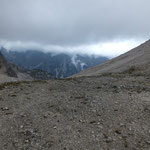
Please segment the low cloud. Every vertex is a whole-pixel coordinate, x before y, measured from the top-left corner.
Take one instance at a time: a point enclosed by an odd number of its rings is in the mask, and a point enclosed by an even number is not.
[[[0,43],[2,43],[3,47],[7,49],[8,50],[22,51],[31,50],[37,50],[45,52],[50,52],[55,54],[60,53],[76,54],[91,55],[97,55],[106,56],[111,58],[119,55],[128,51],[137,46],[143,42],[145,41],[141,40],[136,41],[132,39],[133,40],[117,40],[109,42],[96,43],[87,45],[73,46],[68,46],[50,45],[43,45],[38,43],[32,42],[24,42],[18,41],[14,42],[10,42],[2,40],[0,40]]]

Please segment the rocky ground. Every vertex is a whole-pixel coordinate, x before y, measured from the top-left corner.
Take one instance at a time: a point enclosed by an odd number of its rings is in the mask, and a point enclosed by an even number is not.
[[[0,85],[0,149],[3,150],[149,150],[150,148],[150,76],[144,75],[138,75],[136,76],[120,74],[104,74],[100,76],[75,78],[71,79],[43,81],[25,81],[4,83]]]
[[[9,77],[5,75],[0,74],[0,84],[7,82],[12,82],[19,81],[22,80],[14,77]]]

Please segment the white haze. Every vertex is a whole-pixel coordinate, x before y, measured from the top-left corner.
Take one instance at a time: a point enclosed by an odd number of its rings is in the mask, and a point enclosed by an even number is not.
[[[37,50],[45,52],[58,53],[78,54],[97,55],[105,56],[110,58],[115,57],[128,51],[142,43],[145,40],[140,40],[136,41],[132,39],[133,40],[117,40],[109,42],[96,43],[87,45],[73,46],[67,46],[49,45],[42,45],[38,43],[32,42],[26,42],[26,43],[19,41],[13,42],[9,42],[2,40],[0,42],[3,46],[5,48],[8,50],[22,51],[31,50]]]

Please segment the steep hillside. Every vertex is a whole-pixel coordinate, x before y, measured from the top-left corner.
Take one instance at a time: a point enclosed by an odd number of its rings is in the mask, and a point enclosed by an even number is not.
[[[90,69],[84,71],[80,73],[75,75],[74,77],[85,76],[95,76],[100,75],[105,73],[122,72],[128,72],[126,71],[132,72],[141,73],[141,71],[144,73],[150,73],[150,40],[141,45],[122,55],[118,57],[103,63],[103,64],[97,66]]]
[[[26,69],[25,69],[22,67],[18,67],[18,66],[8,62],[4,57],[2,53],[0,51],[0,73],[1,77],[0,80],[1,80],[0,82],[6,81],[10,81],[25,80],[31,80],[36,79],[43,80],[54,79],[54,77],[49,73],[48,72],[37,69],[32,70]],[[14,77],[12,78],[9,77]]]
[[[6,75],[10,77],[17,77],[17,74],[13,69],[11,65],[11,64],[8,63],[0,51],[0,74]]]
[[[84,70],[102,63],[107,60],[108,60],[108,58],[99,56],[98,57],[85,55],[79,55],[71,56],[67,54],[60,54],[46,53],[34,50],[29,50],[24,52],[10,51],[5,50],[7,49],[1,48],[1,50],[4,55],[8,61],[13,63],[17,65],[31,70],[34,69],[38,69],[46,71],[51,73],[57,78],[64,78],[72,75]]]

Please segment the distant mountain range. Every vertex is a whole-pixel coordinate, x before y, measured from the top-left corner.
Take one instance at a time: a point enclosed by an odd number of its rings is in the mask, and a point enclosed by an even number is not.
[[[60,54],[46,53],[39,51],[34,50],[20,51],[8,51],[4,48],[2,46],[1,50],[0,50],[7,60],[12,63],[29,70],[38,69],[51,73],[54,77],[59,78],[64,78],[72,75],[82,71],[89,68],[98,65],[109,59],[107,57],[97,56],[80,55],[76,55],[72,56],[67,54]]]
[[[1,52],[0,53],[0,75],[4,75],[8,77],[18,78],[20,80],[47,80],[56,78],[49,73],[45,71],[37,69],[33,69],[33,70],[26,69],[22,67],[20,67],[14,64],[7,61]]]

